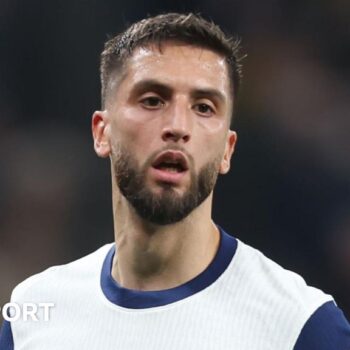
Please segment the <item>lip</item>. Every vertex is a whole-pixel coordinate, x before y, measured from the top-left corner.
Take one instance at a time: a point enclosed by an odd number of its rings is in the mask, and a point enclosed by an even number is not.
[[[152,167],[155,168],[160,164],[163,162],[174,162],[180,164],[184,172],[188,170],[188,162],[184,154],[180,151],[171,150],[167,150],[167,151],[162,152],[155,160],[152,164]]]
[[[158,169],[151,167],[150,170],[151,175],[155,180],[157,182],[164,183],[162,184],[178,185],[188,172],[186,169],[186,171],[178,172],[171,172],[164,170]]]
[[[187,175],[189,167],[188,162],[184,154],[180,151],[167,150],[161,153],[155,160],[152,164],[150,171],[152,175],[157,182],[176,185],[183,179],[183,177]],[[165,169],[157,168],[162,162],[173,162],[181,165],[183,171],[177,172],[172,172]]]

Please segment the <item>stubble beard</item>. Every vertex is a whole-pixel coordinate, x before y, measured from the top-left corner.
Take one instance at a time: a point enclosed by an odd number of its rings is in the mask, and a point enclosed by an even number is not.
[[[124,147],[118,145],[118,149],[114,152],[112,159],[115,179],[121,193],[129,202],[141,218],[151,223],[158,225],[168,225],[176,223],[184,219],[207,198],[214,188],[218,175],[218,169],[221,157],[218,157],[202,167],[196,176],[193,165],[193,159],[189,156],[190,185],[184,193],[180,194],[175,190],[171,184],[163,183],[160,193],[156,193],[150,189],[146,182],[146,173],[157,155],[160,153],[159,151],[151,155],[142,167],[139,167],[136,160],[131,153],[127,151]],[[171,150],[178,150],[185,151],[178,148],[171,148]]]

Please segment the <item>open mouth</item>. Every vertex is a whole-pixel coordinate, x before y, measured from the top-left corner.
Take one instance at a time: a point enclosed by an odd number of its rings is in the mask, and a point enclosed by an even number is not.
[[[156,169],[169,172],[172,173],[180,173],[185,171],[188,170],[188,164],[186,159],[182,152],[176,151],[165,151],[159,155],[153,163],[152,166]]]

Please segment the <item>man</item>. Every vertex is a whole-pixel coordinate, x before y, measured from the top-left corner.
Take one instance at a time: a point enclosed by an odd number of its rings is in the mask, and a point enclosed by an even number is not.
[[[213,190],[218,174],[228,173],[237,137],[230,124],[240,80],[239,44],[225,36],[219,28],[196,15],[167,14],[146,19],[133,25],[123,33],[107,42],[101,59],[102,110],[94,113],[92,120],[94,147],[98,157],[110,157],[111,165],[115,244],[106,245],[88,256],[66,265],[49,269],[24,281],[13,292],[11,300],[15,304],[50,302],[55,304],[48,321],[30,319],[5,322],[0,341],[1,349],[209,349],[253,350],[258,349],[350,350],[350,327],[331,297],[312,287],[308,287],[300,276],[285,270],[254,249],[229,235],[212,222],[211,211]]]

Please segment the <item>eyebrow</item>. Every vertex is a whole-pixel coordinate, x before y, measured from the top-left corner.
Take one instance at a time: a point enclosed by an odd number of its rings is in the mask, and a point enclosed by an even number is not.
[[[148,79],[146,80],[142,80],[136,83],[132,90],[132,95],[136,95],[141,94],[147,91],[153,91],[162,95],[167,98],[170,98],[173,93],[174,89],[170,86],[157,80],[153,79]],[[212,98],[226,104],[226,98],[224,94],[220,91],[216,89],[212,88],[195,88],[191,90],[190,95],[193,98]]]
[[[216,89],[210,88],[202,88],[200,89],[196,89],[192,91],[191,96],[195,98],[205,98],[209,97],[218,100],[223,103],[226,103],[226,98],[224,94],[220,91]]]
[[[166,96],[164,97],[169,97],[173,94],[173,89],[169,86],[156,80],[152,79],[148,79],[146,80],[142,80],[138,82],[133,86],[132,91],[132,95],[136,96],[145,92],[149,91],[153,91]]]

